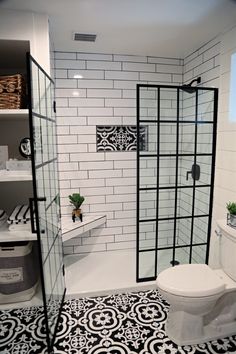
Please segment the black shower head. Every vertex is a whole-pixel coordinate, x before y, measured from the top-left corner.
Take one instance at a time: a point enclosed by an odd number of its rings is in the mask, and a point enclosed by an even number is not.
[[[194,93],[195,91],[195,87],[192,87],[192,84],[196,82],[197,84],[201,83],[201,77],[196,78],[198,79],[194,79],[188,84],[186,84],[182,85],[181,89],[186,92],[189,93]]]

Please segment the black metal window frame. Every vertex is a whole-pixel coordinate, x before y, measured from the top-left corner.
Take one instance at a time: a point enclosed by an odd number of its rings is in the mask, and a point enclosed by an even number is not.
[[[179,92],[183,89],[182,86],[168,85],[159,85],[137,84],[136,99],[137,133],[139,137],[140,129],[140,124],[149,123],[156,123],[157,139],[157,154],[152,154],[142,153],[139,148],[139,144],[137,142],[137,149],[136,153],[137,157],[137,185],[136,202],[137,202],[136,217],[136,282],[143,282],[156,280],[157,276],[158,251],[163,250],[173,249],[172,258],[172,265],[174,265],[175,255],[175,250],[179,248],[190,248],[189,263],[191,263],[192,257],[192,249],[198,246],[206,246],[206,252],[205,263],[208,264],[210,241],[212,216],[213,198],[214,187],[215,167],[216,146],[217,124],[218,92],[218,88],[200,87],[194,87],[196,98],[195,115],[194,120],[180,120],[179,115]],[[175,186],[160,186],[159,179],[159,173],[157,173],[156,182],[156,187],[140,187],[140,159],[146,157],[157,157],[157,171],[159,171],[160,161],[160,157],[175,157]],[[211,184],[199,184],[194,180],[192,186],[178,186],[178,169],[179,157],[184,157],[189,156],[194,158],[195,165],[198,156],[207,156],[211,157]],[[157,89],[157,120],[140,119],[140,90],[143,88],[153,88]],[[160,89],[175,89],[177,92],[177,113],[176,120],[162,120],[160,116]],[[176,154],[160,154],[160,123],[176,123]],[[198,91],[212,91],[214,97],[213,116],[213,120],[209,121],[198,121]],[[140,219],[140,191],[147,191],[150,190],[156,191],[156,217],[148,219]],[[198,123],[205,124],[213,124],[213,136],[211,153],[197,153],[197,145]],[[179,153],[179,128],[180,124],[190,124],[194,124],[194,152],[188,154]],[[175,193],[174,217],[159,218],[159,190],[173,189]],[[140,223],[152,222],[156,222],[155,243],[155,247],[151,248],[139,249],[140,243]],[[179,189],[189,189],[193,189],[192,202],[191,216],[177,216],[177,194]],[[159,221],[166,221],[174,220],[174,225],[173,246],[163,247],[158,247],[158,237]],[[194,215],[195,201],[195,194],[196,188],[206,188],[210,188],[209,203],[209,209],[208,213],[199,215]],[[176,224],[178,219],[191,219],[191,227],[190,244],[182,245],[176,245]],[[207,242],[201,243],[193,243],[193,236],[194,218],[208,217]],[[149,277],[139,277],[140,268],[140,253],[155,252],[154,263],[154,275]]]

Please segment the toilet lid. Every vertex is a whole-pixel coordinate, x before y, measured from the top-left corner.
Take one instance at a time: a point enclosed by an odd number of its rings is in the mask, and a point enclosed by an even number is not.
[[[223,292],[225,288],[225,284],[208,265],[202,264],[187,264],[185,265],[180,265],[164,270],[157,278],[157,283],[158,287],[164,291],[177,295],[188,297],[198,297],[214,295],[218,293]]]

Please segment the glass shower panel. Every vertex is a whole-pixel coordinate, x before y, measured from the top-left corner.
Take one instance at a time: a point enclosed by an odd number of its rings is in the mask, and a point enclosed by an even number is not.
[[[198,188],[196,186],[195,192],[195,196],[194,215],[196,216],[203,215],[207,215],[209,214],[210,200],[210,187],[206,187]]]
[[[185,123],[180,123],[180,127],[179,128],[180,132],[179,139],[179,154],[194,154],[194,152],[195,144],[194,146],[195,140],[195,124],[193,123],[189,123],[183,122]]]
[[[47,116],[46,103],[46,88],[45,75],[43,71],[39,70],[38,69],[39,83],[39,97],[38,99],[40,110],[39,112],[41,116]]]
[[[171,188],[175,187],[176,175],[176,157],[173,157],[170,156],[166,157],[159,157],[159,171],[158,169],[159,175],[159,187],[162,188]]]
[[[156,187],[157,179],[157,162],[156,157],[149,157],[147,154],[145,157],[141,155],[140,158],[139,178],[140,184],[140,188],[147,188]]]
[[[209,218],[208,216],[206,217],[202,217],[200,218],[196,217],[194,218],[193,229],[193,244],[206,243],[208,242],[208,232],[209,222]]]
[[[158,274],[162,271],[171,266],[171,262],[173,258],[173,251],[170,247],[169,249],[158,249],[157,254],[158,261],[157,266],[157,272]]]
[[[183,90],[180,90],[180,96],[179,94],[180,100],[180,121],[187,122],[187,121],[194,122],[196,118],[196,91],[192,93],[189,93]]]
[[[190,245],[191,243],[191,235],[192,219],[190,218],[185,218],[177,220],[177,232],[176,245],[181,246]]]
[[[194,155],[189,155],[191,156],[180,156],[178,162],[179,160],[178,167],[178,183],[179,187],[183,187],[187,186],[189,187],[193,187],[194,181],[192,177],[191,171],[195,161],[195,159]]]
[[[175,123],[171,122],[172,123],[160,123],[160,128],[159,126],[160,132],[160,136],[159,140],[160,144],[159,153],[168,155],[175,154],[176,152],[176,144],[177,136],[176,134],[177,126]]]
[[[200,167],[200,174],[199,178],[196,182],[196,186],[210,185],[211,183],[212,162],[212,157],[211,155],[209,156],[197,156],[196,158],[196,162]]]
[[[176,248],[175,251],[175,261],[178,261],[180,265],[181,264],[189,264],[190,262],[190,247],[183,247],[179,248]]]
[[[142,243],[143,240],[155,240],[156,238],[156,222],[154,221],[146,221],[148,222],[144,222],[140,223],[140,249],[145,249],[145,243]],[[153,243],[152,244],[153,246]]]
[[[215,92],[214,90],[200,89],[198,91],[198,121],[200,122],[204,122],[208,121],[213,123],[214,121],[214,116],[215,112],[214,108],[215,98]]]
[[[177,212],[176,216],[179,217],[189,217],[192,215],[193,201],[193,188],[182,188],[177,190]]]
[[[177,119],[177,90],[175,89],[160,87],[159,103],[160,109],[160,121],[166,121],[170,120],[175,122]]]
[[[140,201],[139,205],[140,215],[140,220],[147,220],[151,219],[156,218],[156,202],[157,194],[155,190],[144,190],[140,191]]]
[[[157,126],[156,122],[145,121],[141,121],[143,122],[140,122],[140,131],[145,131],[145,135],[144,135],[146,138],[144,142],[143,142],[140,140],[139,142],[140,156],[150,154],[157,154]]]
[[[31,94],[32,98],[31,102],[32,108],[35,113],[40,114],[39,97],[40,99],[39,86],[39,70],[37,66],[33,66],[31,72],[31,83],[32,81],[31,88]]]
[[[59,197],[57,166],[56,141],[56,127],[55,114],[52,109],[53,105],[53,82],[29,54],[28,58],[29,78],[29,89],[31,96],[32,105],[29,110],[30,114],[30,127],[32,146],[33,182],[35,201],[36,225],[39,244],[42,255],[42,289],[43,293],[46,324],[46,330],[49,352],[51,352],[56,333],[57,325],[59,321],[60,313],[65,294],[64,275],[61,232],[60,222]],[[35,88],[34,78],[36,73],[38,73],[38,91]],[[36,96],[36,92],[38,92],[38,97]]]
[[[209,88],[204,89],[194,88],[189,93],[182,87],[163,85],[151,85],[152,96],[146,101],[149,85],[137,85],[138,95],[138,108],[137,125],[148,123],[151,127],[151,136],[149,131],[150,140],[153,144],[148,147],[147,151],[137,151],[138,169],[137,198],[138,202],[137,221],[137,255],[144,249],[149,252],[155,251],[155,256],[149,258],[154,262],[154,279],[160,270],[173,265],[173,260],[182,263],[190,263],[196,259],[199,243],[203,243],[203,247],[198,249],[205,253],[202,258],[207,259],[209,244],[209,236],[210,232],[215,151],[215,145],[217,102],[217,89]],[[146,237],[140,232],[142,224],[147,227],[147,222],[152,222],[156,230],[153,234],[150,243],[146,242]],[[146,280],[141,278],[138,273],[137,280],[141,281]],[[141,271],[139,262],[137,268]],[[156,103],[150,102],[152,98]]]
[[[140,251],[139,254],[139,258],[138,275],[138,279],[143,279],[147,280],[155,278],[155,260],[156,254],[155,256],[155,251],[148,251],[144,252]]]
[[[140,120],[149,121],[156,121],[157,119],[157,109],[158,97],[158,93],[156,88],[148,87],[140,87],[139,94],[139,110]]]
[[[41,123],[41,119],[35,115],[33,117],[34,133],[33,131],[34,137],[34,152],[35,164],[38,165],[42,164],[43,145],[42,140],[42,134]]]
[[[197,148],[196,146],[197,152],[198,154],[202,153],[203,154],[212,154],[213,138],[213,129],[214,127],[212,123],[198,123],[197,126]]]
[[[207,245],[203,245],[199,246],[193,246],[192,248],[192,252],[191,263],[198,263],[196,264],[202,263],[206,263]]]
[[[157,238],[158,245],[157,243],[158,248],[174,247],[173,246],[174,227],[174,221],[172,218],[172,220],[168,220],[162,221],[161,219],[158,223],[158,240]]]
[[[158,211],[159,219],[166,218],[171,219],[169,218],[174,218],[175,210],[175,189],[165,189],[163,190],[159,190],[159,204]]]

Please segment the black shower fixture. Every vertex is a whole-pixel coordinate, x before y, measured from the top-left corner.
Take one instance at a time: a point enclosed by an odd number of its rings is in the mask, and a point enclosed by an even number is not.
[[[199,78],[194,79],[188,84],[186,84],[182,85],[181,89],[188,93],[192,93],[195,92],[195,88],[191,86],[193,85],[192,84],[196,82],[197,84],[201,83],[201,77],[197,77]]]

